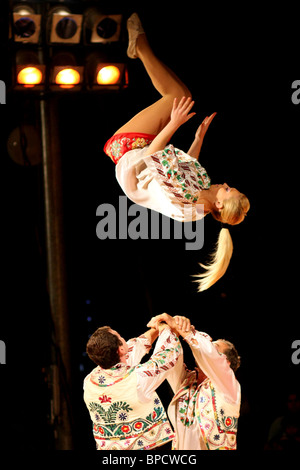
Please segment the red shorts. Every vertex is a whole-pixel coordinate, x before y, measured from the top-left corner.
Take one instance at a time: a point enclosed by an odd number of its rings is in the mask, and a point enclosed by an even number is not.
[[[146,134],[144,133],[120,133],[112,136],[106,143],[104,147],[104,152],[117,164],[121,157],[127,152],[134,149],[139,149],[143,148],[151,143],[157,135]]]

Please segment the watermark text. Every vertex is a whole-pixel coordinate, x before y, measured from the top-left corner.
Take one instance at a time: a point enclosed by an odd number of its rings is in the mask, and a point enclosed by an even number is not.
[[[291,346],[292,349],[294,350],[292,354],[291,359],[293,364],[296,365],[300,364],[300,340],[294,340]]]
[[[291,99],[293,104],[298,105],[300,102],[300,80],[294,80],[291,86],[292,90],[295,90],[292,92]]]
[[[128,208],[128,200],[126,196],[120,196],[118,210],[111,204],[106,203],[102,204],[97,207],[96,214],[100,219],[96,227],[96,234],[99,239],[116,239],[120,240],[129,238],[133,240],[142,239],[157,239],[170,240],[173,236],[173,239],[185,239],[185,250],[199,250],[203,247],[204,241],[204,218],[191,222],[179,222],[171,219],[152,210],[150,211],[144,207],[136,204],[131,204]],[[198,204],[197,209],[198,213],[204,210],[203,205]]]
[[[6,86],[4,81],[0,80],[0,104],[6,104]]]
[[[0,340],[0,364],[6,364],[6,346],[4,341]]]
[[[195,465],[200,463],[197,460],[197,455],[190,453],[182,453],[184,454],[178,452],[170,454],[157,454],[135,455],[123,456],[115,455],[111,454],[107,456],[103,456],[101,463],[104,465],[118,465],[127,466],[131,468],[143,465],[143,466],[148,465]]]

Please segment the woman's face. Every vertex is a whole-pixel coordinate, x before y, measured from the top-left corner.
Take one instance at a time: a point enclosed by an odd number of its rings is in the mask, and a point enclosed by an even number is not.
[[[221,205],[219,206],[223,206],[223,201],[229,199],[234,198],[238,198],[242,195],[241,194],[236,188],[232,188],[230,187],[225,183],[221,185],[217,192],[216,197],[216,201]]]

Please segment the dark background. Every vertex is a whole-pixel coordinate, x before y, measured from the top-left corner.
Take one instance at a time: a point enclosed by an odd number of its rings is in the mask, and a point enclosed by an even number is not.
[[[296,48],[293,36],[293,15],[291,11],[263,10],[247,3],[237,7],[212,3],[204,7],[189,1],[180,4],[145,2],[137,8],[154,51],[192,90],[197,115],[177,132],[172,141],[177,147],[187,150],[202,119],[214,111],[218,113],[207,134],[199,160],[215,183],[227,183],[243,191],[250,200],[251,208],[244,223],[231,229],[234,246],[233,258],[225,277],[206,292],[199,294],[191,276],[199,272],[199,262],[206,262],[217,238],[220,227],[209,215],[205,220],[205,244],[200,251],[186,251],[184,240],[99,240],[96,235],[96,208],[106,202],[117,208],[122,191],[114,176],[115,166],[102,150],[105,141],[135,113],[158,98],[140,62],[128,59],[129,87],[119,93],[61,95],[58,100],[59,143],[62,159],[63,214],[67,280],[67,290],[72,366],[72,383],[68,391],[76,450],[94,449],[89,416],[82,399],[82,381],[94,366],[84,353],[88,336],[99,326],[108,324],[128,339],[143,333],[151,316],[164,312],[188,316],[197,329],[207,332],[214,338],[227,338],[235,344],[242,358],[242,366],[238,374],[243,393],[239,434],[239,450],[249,451],[250,436],[258,450],[263,450],[270,422],[284,411],[287,393],[293,389],[299,377],[299,366],[293,365],[291,343],[298,338],[298,242],[297,229],[299,108],[291,103],[291,84],[297,78],[295,58]],[[51,358],[52,322],[47,289],[42,164],[31,166],[19,165],[10,159],[6,147],[8,135],[15,126],[36,112],[36,103],[20,94],[9,93],[6,106],[1,106],[2,260],[2,305],[0,335],[7,347],[7,364],[1,367],[1,439],[10,448],[47,450],[53,448],[53,430],[48,423],[51,393],[45,379]],[[167,405],[170,398],[169,388],[165,384],[158,392]],[[4,34],[6,22],[3,14],[2,57],[8,58]],[[2,76],[9,80],[10,68],[2,65]],[[134,11],[135,3],[130,1],[122,11]],[[185,347],[187,363],[192,367],[192,361]]]

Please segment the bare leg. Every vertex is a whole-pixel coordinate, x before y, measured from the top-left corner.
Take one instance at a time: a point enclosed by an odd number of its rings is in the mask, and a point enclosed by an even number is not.
[[[184,96],[191,96],[191,92],[187,88],[174,73],[155,56],[149,44],[145,34],[140,34],[137,39],[136,46],[136,51],[138,56],[142,61],[145,68],[154,86],[163,97],[136,115],[115,133],[121,133],[132,132],[152,134],[156,135],[162,130],[169,121],[173,103],[175,97],[180,98]]]

